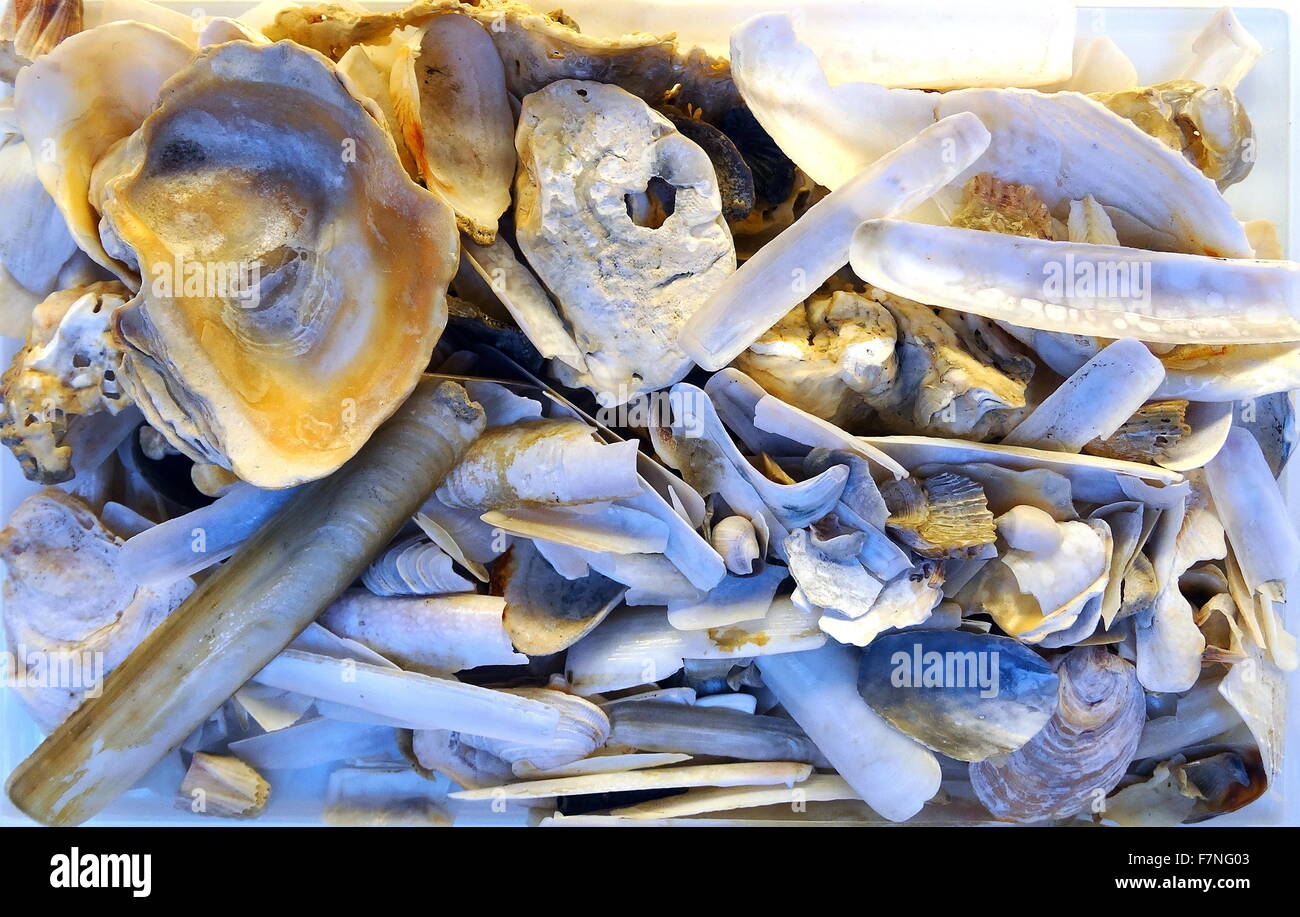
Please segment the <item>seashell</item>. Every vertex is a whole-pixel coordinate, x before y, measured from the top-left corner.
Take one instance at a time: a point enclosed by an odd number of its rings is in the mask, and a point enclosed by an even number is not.
[[[420,174],[403,135],[390,85],[397,48],[355,45],[339,58],[337,67],[340,73],[350,79],[358,91],[375,103],[384,116],[384,124],[395,145],[404,168],[412,178],[418,178]]]
[[[1185,420],[1189,403],[1181,398],[1161,401],[1149,402],[1143,405],[1109,435],[1095,438],[1084,445],[1082,451],[1090,454],[1134,462],[1154,462],[1166,456],[1191,430]]]
[[[206,49],[174,80],[143,128],[128,142],[119,173],[106,181],[106,217],[154,281],[186,269],[193,225],[213,219],[226,230],[205,244],[202,268],[217,262],[236,266],[214,295],[161,295],[180,291],[156,281],[115,317],[115,328],[129,345],[125,366],[128,387],[152,423],[188,454],[229,467],[244,480],[261,486],[282,487],[326,475],[344,463],[408,395],[424,369],[445,319],[443,291],[455,268],[455,234],[449,209],[406,177],[376,110],[353,99],[333,66],[313,53],[286,43],[262,46],[234,42]],[[222,194],[186,193],[186,210],[161,213],[151,205],[158,196],[210,185]],[[277,189],[310,217],[283,226],[285,201],[254,192],[272,174]],[[216,135],[202,126],[229,121],[230,106],[247,97],[243,110],[259,113]],[[186,154],[170,169],[154,168],[155,159],[177,149]],[[250,189],[243,205],[232,210],[231,187]],[[309,155],[320,168],[302,169],[300,157]],[[271,129],[277,139],[272,156],[264,140]],[[198,348],[196,327],[209,328]],[[339,155],[339,142],[354,155]],[[354,348],[359,335],[370,345]]]
[[[433,17],[415,40],[399,45],[391,71],[391,100],[406,144],[427,187],[443,198],[456,211],[458,227],[481,244],[491,243],[496,236],[498,219],[510,205],[510,185],[515,173],[514,124],[502,62],[486,29],[469,17],[452,14]]]
[[[225,818],[251,818],[260,815],[269,800],[271,785],[248,764],[233,756],[216,755],[200,752],[195,754],[177,792],[176,807],[199,814]]]
[[[1169,760],[1141,766],[1134,775],[1140,781],[1129,784],[1108,797],[1101,817],[1107,822],[1127,827],[1161,827],[1200,822],[1240,809],[1261,796],[1269,786],[1258,749],[1217,745],[1191,747]]]
[[[1054,239],[1051,214],[1035,190],[1027,185],[1002,180],[984,171],[974,176],[965,184],[960,205],[952,216],[951,225],[1030,238]],[[1071,201],[1071,216],[1075,210]]]
[[[940,790],[941,772],[934,754],[908,736],[894,729],[868,706],[857,691],[858,653],[846,647],[831,645],[815,651],[768,656],[757,661],[764,682],[834,768],[873,810],[891,821],[906,821]]]
[[[885,469],[895,478],[906,477],[906,471],[899,463],[861,438],[852,436],[835,425],[786,403],[771,395],[765,395],[755,406],[753,420],[755,426],[811,447],[850,451],[870,460]]]
[[[784,810],[797,798],[800,807],[809,802],[841,800],[859,800],[856,792],[838,775],[814,774],[792,790],[780,787],[703,788],[690,790],[674,796],[610,810],[606,824],[623,823],[633,825],[655,823],[666,824],[668,819],[683,819],[679,824],[697,823],[698,819],[685,817],[705,813],[729,812],[741,809],[775,805]],[[736,819],[726,823],[743,826],[749,820]]]
[[[61,212],[41,181],[32,151],[14,124],[0,128],[0,191],[7,203],[8,218],[0,231],[0,265],[16,289],[27,292],[25,299],[35,298],[35,302],[25,306],[16,302],[6,304],[3,331],[6,336],[26,337],[33,304],[55,292],[75,285],[66,282],[89,261],[77,248]]]
[[[992,516],[981,486],[969,479],[953,473],[945,472],[925,480],[910,477],[890,482],[883,487],[881,492],[891,512],[887,524],[890,531],[923,557],[973,557],[996,539]]]
[[[510,538],[503,533],[496,532],[479,518],[481,514],[475,511],[445,505],[432,494],[420,508],[414,520],[424,533],[482,581],[487,578],[483,564],[491,562],[503,553],[510,544]],[[465,557],[464,562],[457,557],[458,553]]]
[[[1240,81],[1252,67],[1262,52],[1259,42],[1244,28],[1230,8],[1219,9],[1192,43],[1193,58],[1183,72],[1180,78],[1211,86],[1221,86],[1235,90]]]
[[[20,73],[15,82],[14,109],[23,138],[32,149],[51,153],[34,157],[37,175],[67,221],[67,227],[78,246],[97,263],[114,272],[132,289],[139,283],[136,266],[122,260],[119,253],[110,254],[100,242],[98,205],[91,200],[92,171],[117,143],[137,129],[156,104],[162,84],[191,61],[192,47],[158,29],[136,22],[116,22],[73,35]],[[136,53],[124,56],[119,49],[130,46]]]
[[[849,622],[834,614],[824,614],[819,621],[819,627],[838,642],[860,646],[868,646],[884,631],[926,625],[944,596],[942,586],[945,580],[945,571],[937,562],[923,561],[915,567],[900,574],[885,584],[866,614]]]
[[[447,730],[422,729],[413,731],[411,741],[411,755],[420,768],[445,775],[462,788],[475,788],[490,786],[509,781],[513,775],[510,765],[488,751],[477,748],[464,742],[460,734]]]
[[[1145,697],[1132,665],[1100,647],[1086,646],[1069,651],[1056,669],[1060,680],[1058,706],[1042,730],[1027,743],[1003,758],[971,763],[969,776],[976,795],[997,819],[1018,822],[1034,822],[1065,818],[1090,808],[1099,812],[1106,794],[1120,782],[1137,748],[1145,719]]]
[[[871,610],[884,587],[884,583],[865,567],[860,558],[865,539],[863,533],[854,533],[822,539],[808,529],[798,529],[791,532],[784,544],[790,572],[798,587],[794,601],[810,610],[834,612],[838,616],[852,620],[860,619]]]
[[[691,760],[691,755],[663,753],[651,753],[605,754],[598,751],[595,755],[566,764],[548,768],[536,768],[522,762],[516,763],[517,777],[533,779],[579,776],[637,770],[681,763]]]
[[[1096,102],[1076,93],[1044,93],[1021,89],[962,89],[940,94],[849,81],[831,86],[815,54],[795,37],[789,15],[773,12],[750,20],[732,36],[732,73],[744,99],[761,124],[804,171],[832,190],[929,125],[955,113],[975,113],[991,133],[992,140],[970,166],[970,174],[987,172],[999,179],[1032,185],[1049,209],[1090,194],[1100,203],[1121,206],[1144,225],[1164,233],[1177,251],[1247,258],[1251,253],[1242,228],[1212,182],[1178,153]],[[956,184],[920,213],[933,222],[956,210],[960,184]],[[937,305],[932,299],[892,289],[898,295]]]
[[[854,517],[867,525],[883,530],[889,514],[888,508],[878,486],[872,477],[870,464],[860,453],[841,450],[814,448],[804,457],[804,473],[817,474],[836,464],[847,466],[849,472],[845,487],[840,496],[840,506],[847,509]]]
[[[363,590],[350,590],[322,612],[319,622],[334,634],[357,642],[405,668],[428,672],[453,672],[485,665],[516,665],[526,663],[526,657],[514,651],[502,623],[505,602],[497,597],[466,594],[420,597],[378,596]]]
[[[1029,468],[1014,470],[984,461],[968,461],[960,464],[928,463],[912,469],[918,477],[926,478],[945,471],[959,474],[974,481],[983,488],[989,509],[995,516],[1003,516],[1018,506],[1027,505],[1043,510],[1059,522],[1076,518],[1070,479],[1058,472],[1044,468]]]
[[[664,679],[682,668],[683,659],[729,659],[799,652],[821,646],[826,638],[817,628],[814,616],[797,608],[789,599],[777,599],[761,619],[705,630],[677,630],[669,624],[661,608],[625,609],[611,616],[587,636],[570,647],[566,659],[566,677],[575,692],[587,696],[645,684]]]
[[[590,387],[602,404],[610,407],[682,379],[692,364],[676,343],[682,326],[735,268],[734,248],[723,218],[716,178],[706,153],[674,129],[671,122],[631,94],[611,85],[564,79],[524,98],[515,140],[521,166],[516,183],[516,234],[521,250],[536,273],[556,297],[587,365],[583,373],[555,367],[565,385]],[[637,203],[648,207],[656,190],[666,196],[663,219],[637,218]],[[600,181],[591,178],[599,164]]]
[[[1243,180],[1253,168],[1255,156],[1255,134],[1247,113],[1231,89],[1221,85],[1206,85],[1181,78],[1151,86],[1131,88],[1116,92],[1094,93],[1091,97],[1180,153],[1222,189]]]
[[[668,107],[663,112],[683,136],[695,143],[708,155],[718,181],[723,217],[729,226],[745,219],[755,207],[754,176],[744,157],[724,131],[700,119],[691,117],[679,110]]]
[[[932,631],[885,635],[876,639],[863,653],[858,674],[858,690],[865,701],[890,724],[933,750],[962,761],[979,761],[1019,749],[1043,728],[1057,708],[1059,679],[1046,661],[1011,638],[954,631]]]
[[[1233,427],[1223,447],[1205,467],[1206,482],[1247,586],[1252,593],[1262,590],[1279,597],[1282,585],[1300,564],[1300,543],[1280,489],[1256,440],[1242,427]]]
[[[723,559],[730,573],[742,576],[754,572],[754,560],[763,561],[753,523],[745,516],[733,515],[723,519],[713,526],[710,536],[710,543]]]
[[[745,576],[728,575],[715,586],[698,598],[670,599],[666,601],[668,622],[675,628],[683,630],[717,629],[763,617],[771,606],[776,593],[789,574],[784,567],[770,565],[751,575]]]
[[[638,790],[657,790],[704,786],[738,786],[783,785],[790,787],[808,778],[812,772],[812,766],[795,762],[744,762],[729,764],[693,765],[518,782],[487,788],[451,792],[450,798],[470,801],[511,800],[626,792]]]
[[[1070,50],[1075,28],[1072,8],[1067,3],[1016,2],[979,12],[941,0],[931,0],[903,9],[887,3],[845,4],[832,0],[814,0],[800,4],[799,34],[824,60],[832,81],[864,80],[898,86],[923,86],[935,89],[966,86],[1029,86],[1053,82],[1070,74]],[[571,0],[564,9],[581,23],[585,33],[619,35],[632,31],[675,32],[681,45],[696,45],[714,56],[726,58],[730,35],[758,9],[781,4],[739,5],[727,0],[693,0],[685,17],[679,0],[644,1],[634,7],[612,6],[599,0]],[[931,26],[920,35],[915,27],[917,20],[924,20]]]
[[[629,441],[608,445],[596,440],[589,425],[569,418],[521,422],[488,430],[472,444],[468,452],[435,493],[440,501],[447,506],[481,510],[489,510],[528,504],[570,506],[634,496],[641,492],[635,465],[636,442]]]
[[[228,17],[215,16],[208,18],[198,33],[196,43],[198,48],[239,40],[259,44],[269,44],[270,42],[262,33],[251,28],[240,20]],[[195,26],[191,23],[191,30]]]
[[[640,477],[641,491],[639,495],[620,501],[623,505],[650,515],[662,522],[668,529],[667,543],[663,550],[664,555],[689,583],[697,589],[707,591],[716,586],[726,574],[725,565],[721,557],[695,529],[704,521],[683,506],[678,494],[685,493],[691,498],[699,500],[698,494],[685,485],[666,487],[672,503],[647,479],[654,464],[638,454],[638,466],[644,476]],[[664,470],[664,480],[676,480]]]
[[[1182,500],[1186,492],[1182,475],[1159,467],[1096,457],[1011,446],[976,443],[960,440],[929,437],[892,436],[888,437],[859,437],[862,442],[886,453],[897,463],[915,469],[928,464],[962,466],[968,463],[986,463],[1017,471],[1041,469],[1053,472],[1069,479],[1074,500],[1100,504],[1136,499],[1155,507],[1162,508]]]
[[[373,561],[361,578],[369,592],[377,596],[421,596],[475,591],[473,583],[454,572],[451,557],[421,534],[399,540],[386,549]]]
[[[5,644],[15,650],[16,671],[10,685],[42,731],[48,733],[74,711],[102,682],[195,587],[191,579],[179,578],[154,586],[136,585],[121,567],[121,539],[108,530],[83,501],[51,487],[25,499],[14,511],[0,537],[0,558],[7,572],[3,586]],[[27,673],[28,658],[68,666],[70,671],[51,686],[41,672]]]
[[[579,507],[527,506],[486,512],[481,517],[484,522],[496,529],[524,538],[543,539],[553,544],[593,551],[617,554],[657,554],[666,550],[669,536],[668,526],[650,514],[626,506],[593,504]]]
[[[717,370],[728,364],[805,297],[806,291],[818,287],[847,263],[848,245],[858,224],[869,218],[904,213],[919,205],[956,176],[986,148],[989,135],[976,117],[959,116],[920,132],[913,139],[901,138],[899,147],[855,175],[852,181],[814,205],[800,220],[771,244],[765,245],[719,288],[685,325],[679,342],[687,354],[704,369]],[[802,283],[790,284],[790,277],[800,278]]]
[[[532,542],[520,539],[492,568],[492,589],[505,599],[503,622],[511,643],[528,656],[550,655],[568,648],[594,629],[617,605],[626,591],[622,585],[598,573],[590,572],[577,579],[567,579],[552,568]]]
[[[91,472],[95,466],[86,464],[90,452],[98,451],[94,438],[108,436],[103,420],[120,414],[132,405],[119,381],[121,350],[109,332],[112,313],[131,296],[124,286],[113,281],[65,290],[48,297],[33,313],[33,323],[24,346],[15,354],[0,383],[0,442],[10,447],[28,479],[47,485],[72,480],[77,468]],[[132,413],[123,419],[134,428],[138,414]],[[116,447],[117,440],[110,440],[109,449]]]
[[[227,493],[236,485],[241,483],[240,479],[228,470],[218,465],[207,463],[194,463],[190,470],[192,483],[198,492],[210,497],[217,498]],[[147,427],[142,429],[153,429]]]
[[[328,825],[340,827],[443,827],[452,825],[452,818],[441,804],[445,799],[439,787],[413,768],[405,765],[382,762],[367,763],[339,768],[330,772],[322,814],[323,821]]]
[[[286,728],[231,742],[229,752],[251,766],[261,770],[301,770],[336,761],[373,756],[398,754],[396,730],[390,727],[343,721],[322,717],[315,717]]]
[[[490,752],[509,764],[522,770],[542,769],[560,766],[584,758],[605,744],[610,734],[610,719],[602,709],[584,698],[549,688],[524,687],[505,689],[505,693],[534,700],[555,708],[561,714],[556,732],[541,742],[515,742],[498,739],[485,740],[476,736],[462,734],[459,740],[474,747]]]
[[[83,0],[15,0],[5,7],[0,23],[0,56],[12,58],[12,64],[7,63],[2,75],[6,81],[12,82],[17,70],[49,52],[64,39],[81,31],[83,24]],[[8,72],[11,65],[14,72]]]
[[[1112,436],[1154,392],[1165,375],[1163,366],[1140,341],[1123,339],[1107,346],[1057,388],[1004,438],[1003,443],[1066,452],[1077,452],[1093,440]]]
[[[1233,260],[1104,245],[1026,239],[952,227],[930,226],[893,220],[871,220],[859,227],[854,237],[852,268],[865,281],[899,296],[1025,326],[1075,334],[1120,335],[1158,343],[1241,344],[1283,342],[1300,336],[1300,320],[1296,316],[1300,269],[1294,263]],[[1117,279],[1113,290],[1111,282],[1074,282],[1083,269],[1098,270],[1104,263]],[[927,267],[939,261],[949,267],[941,276]]]
[[[728,431],[744,446],[747,454],[794,455],[804,451],[805,445],[788,438],[759,429],[754,422],[757,405],[768,393],[763,387],[738,369],[728,368],[713,374],[703,387]]]
[[[678,752],[700,756],[732,758],[751,761],[800,761],[824,766],[825,760],[808,738],[793,722],[785,718],[744,713],[725,708],[651,701],[615,705],[611,712],[610,742],[644,751],[659,752]]]

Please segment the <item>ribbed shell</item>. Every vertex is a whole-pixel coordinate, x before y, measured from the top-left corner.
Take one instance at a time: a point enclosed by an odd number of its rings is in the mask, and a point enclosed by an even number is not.
[[[976,795],[996,818],[1018,822],[1032,822],[1064,818],[1092,808],[1099,811],[1107,794],[1119,783],[1136,751],[1146,718],[1146,699],[1133,665],[1100,646],[1083,646],[1070,651],[1059,667],[1060,684],[1058,710],[1035,737],[997,764],[992,759],[970,764],[970,778]]]
[[[967,478],[950,472],[944,472],[919,482],[913,478],[905,478],[891,483],[881,491],[892,514],[888,520],[889,529],[915,551],[925,557],[969,557],[996,539],[996,529],[982,486]]]
[[[475,585],[454,571],[451,557],[421,534],[396,541],[376,558],[362,576],[362,582],[370,592],[380,596],[429,595],[475,591]]]
[[[601,708],[583,698],[550,688],[524,688],[505,689],[506,693],[545,703],[559,710],[561,718],[555,733],[544,745],[533,745],[461,734],[460,740],[466,744],[492,753],[512,765],[525,764],[534,769],[545,769],[559,766],[588,756],[607,741],[610,731],[610,720]]]

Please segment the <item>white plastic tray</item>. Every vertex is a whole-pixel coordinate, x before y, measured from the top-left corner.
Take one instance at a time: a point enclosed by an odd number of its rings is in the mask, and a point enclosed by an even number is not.
[[[1278,227],[1287,256],[1296,260],[1295,176],[1300,175],[1300,153],[1289,131],[1296,118],[1295,79],[1291,48],[1297,45],[1300,24],[1283,9],[1250,3],[1232,5],[1241,21],[1264,47],[1263,57],[1237,90],[1254,122],[1260,156],[1249,178],[1226,192],[1239,217],[1272,220]],[[174,753],[151,776],[104,811],[92,824],[142,825],[233,824],[286,825],[318,824],[329,768],[267,774],[274,790],[266,812],[255,822],[224,822],[173,808],[173,795],[183,772]],[[1144,85],[1177,76],[1193,39],[1220,2],[1192,0],[1177,6],[1127,6],[1099,3],[1078,9],[1079,35],[1108,35],[1130,56]],[[1290,690],[1286,762],[1282,778],[1265,797],[1240,812],[1211,821],[1211,825],[1295,825],[1300,823],[1300,730],[1300,692]],[[6,777],[42,738],[12,693],[0,688],[0,775]],[[0,521],[5,520],[19,501],[39,489],[25,480],[9,451],[0,448]],[[188,14],[197,8],[207,15],[238,15],[254,4],[240,0],[211,0],[194,3],[167,2],[162,5]],[[0,824],[32,824],[0,793]],[[1298,503],[1293,461],[1282,481],[1294,513]],[[0,337],[0,358],[5,366],[20,342]],[[1296,632],[1296,614],[1287,613],[1288,631]],[[400,7],[400,3],[367,3],[376,9]],[[86,3],[91,21],[99,2]]]

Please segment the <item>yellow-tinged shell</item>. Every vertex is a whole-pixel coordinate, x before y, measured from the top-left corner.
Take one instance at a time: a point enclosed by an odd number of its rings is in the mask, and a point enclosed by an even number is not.
[[[892,482],[881,491],[892,513],[888,520],[889,529],[915,551],[925,557],[969,557],[996,540],[996,528],[982,487],[968,478],[949,472],[944,472],[922,481],[911,477]]]
[[[288,42],[262,46],[236,41],[206,49],[165,87],[158,106],[128,142],[119,173],[106,181],[105,221],[141,263],[141,294],[116,315],[115,329],[126,344],[126,382],[151,423],[191,457],[222,465],[257,487],[284,487],[326,475],[344,463],[411,392],[446,322],[445,289],[458,264],[455,219],[448,206],[409,180],[375,106],[357,100],[329,60]]]
[[[1083,451],[1089,454],[1136,462],[1154,462],[1166,456],[1191,429],[1186,420],[1188,402],[1182,398],[1147,403],[1108,437],[1095,439],[1084,446]]]
[[[199,752],[195,754],[190,766],[180,785],[176,806],[200,814],[217,817],[240,818],[251,818],[260,814],[269,800],[271,786],[257,771],[236,757]]]
[[[1046,205],[1031,186],[999,179],[986,171],[972,177],[963,188],[963,199],[951,222],[957,226],[1028,237],[1051,239],[1053,235],[1051,216]]]
[[[14,75],[8,71],[51,51],[64,38],[81,31],[83,24],[83,0],[8,0],[0,24],[0,74],[9,79]]]

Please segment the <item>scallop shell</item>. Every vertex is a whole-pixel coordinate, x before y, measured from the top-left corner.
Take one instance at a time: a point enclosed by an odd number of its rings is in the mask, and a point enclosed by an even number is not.
[[[283,487],[329,474],[349,458],[415,387],[446,319],[444,291],[456,267],[456,235],[451,210],[407,178],[377,109],[354,98],[333,65],[319,55],[286,42],[266,46],[233,42],[205,49],[169,84],[156,110],[125,145],[117,174],[106,181],[106,218],[149,278],[139,297],[115,316],[116,331],[129,344],[125,366],[129,390],[152,424],[189,455],[229,467],[244,480],[262,487]]]
[[[925,557],[974,557],[996,539],[993,517],[981,486],[968,478],[948,471],[924,480],[912,477],[890,482],[881,491],[892,513],[886,523],[890,530],[910,548]]]
[[[1146,717],[1146,699],[1132,664],[1096,645],[1072,649],[1056,668],[1060,679],[1058,708],[1041,731],[1020,748],[1003,758],[971,763],[970,776],[975,793],[996,818],[1017,822],[1034,822],[1065,818],[1087,810],[1102,811],[1106,795],[1119,783],[1136,751]]]

